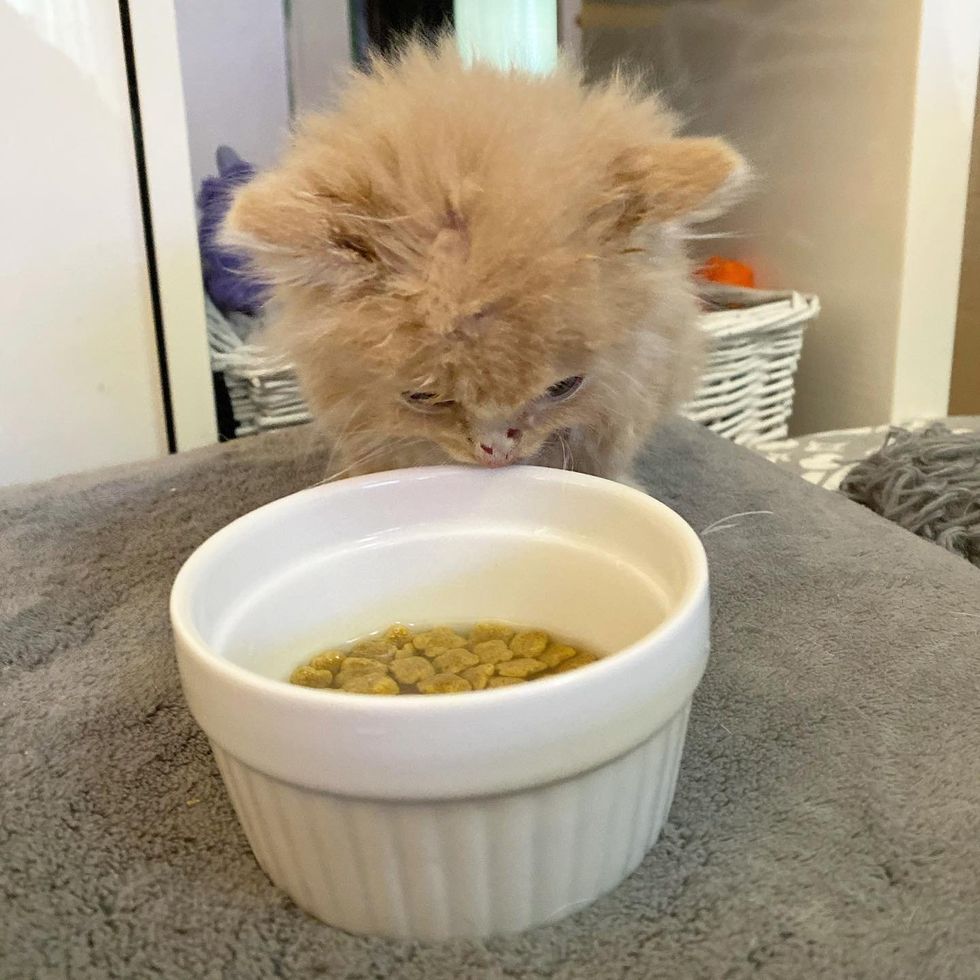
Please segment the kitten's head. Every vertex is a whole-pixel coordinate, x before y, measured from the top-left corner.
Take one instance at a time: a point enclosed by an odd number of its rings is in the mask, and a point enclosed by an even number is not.
[[[370,75],[355,76],[337,112],[305,121],[281,165],[239,191],[226,223],[225,240],[244,250],[273,289],[280,340],[293,359],[310,403],[340,427],[382,438],[429,439],[455,460],[493,465],[532,458],[555,433],[588,425],[608,406],[629,367],[630,336],[659,311],[663,320],[687,288],[675,232],[679,224],[714,213],[745,168],[739,156],[720,140],[675,138],[675,123],[655,98],[641,96],[619,81],[584,90],[577,75],[564,68],[546,78],[463,64],[450,43],[435,48],[411,47],[394,63],[377,63]]]

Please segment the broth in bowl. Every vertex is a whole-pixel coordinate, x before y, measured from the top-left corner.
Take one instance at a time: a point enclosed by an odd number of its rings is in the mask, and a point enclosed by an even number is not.
[[[321,652],[291,672],[290,683],[306,687],[377,695],[462,693],[515,685],[579,668],[597,660],[596,655],[555,638],[543,630],[525,629],[502,623],[481,622],[468,629],[442,626],[415,631],[400,623],[341,648]]]

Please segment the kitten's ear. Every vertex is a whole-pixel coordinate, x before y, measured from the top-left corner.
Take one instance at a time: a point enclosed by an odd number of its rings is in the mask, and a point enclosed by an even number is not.
[[[221,230],[222,244],[248,256],[258,274],[270,284],[328,285],[346,277],[362,278],[373,273],[378,259],[369,241],[345,228],[344,207],[338,199],[309,188],[294,173],[273,171],[257,176],[236,193]]]
[[[611,230],[628,233],[638,226],[647,223],[678,221],[694,222],[706,220],[724,212],[733,203],[749,178],[748,164],[725,140],[713,138],[677,138],[634,149],[620,155],[613,164],[611,201],[619,208]]]

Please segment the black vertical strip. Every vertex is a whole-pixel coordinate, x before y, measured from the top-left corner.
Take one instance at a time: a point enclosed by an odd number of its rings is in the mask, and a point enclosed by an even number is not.
[[[129,11],[129,0],[118,0],[119,11],[136,159],[139,195],[144,235],[144,240],[159,368],[168,451],[173,454],[177,450],[173,412],[172,397],[166,348],[150,202],[137,77]]]

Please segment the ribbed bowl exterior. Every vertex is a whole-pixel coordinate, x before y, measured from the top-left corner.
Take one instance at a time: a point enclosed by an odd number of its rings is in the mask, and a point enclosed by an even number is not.
[[[627,753],[596,768],[553,783],[502,795],[471,799],[422,802],[354,799],[288,784],[254,770],[212,743],[217,764],[259,866],[301,907],[326,923],[353,933],[431,940],[512,933],[555,920],[585,906],[616,886],[636,868],[660,834],[673,798],[691,701],[650,738]]]

